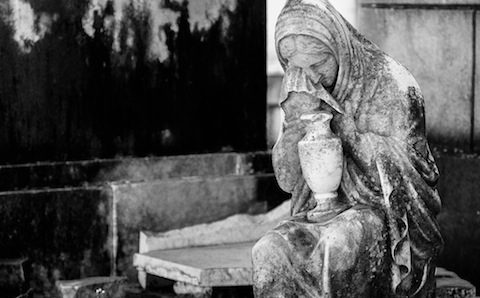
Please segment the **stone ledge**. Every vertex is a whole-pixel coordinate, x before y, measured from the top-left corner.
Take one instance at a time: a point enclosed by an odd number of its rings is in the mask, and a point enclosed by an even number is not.
[[[252,277],[251,250],[255,242],[242,243],[201,247],[166,250],[159,250],[142,254],[136,254],[134,257],[134,266],[144,271],[149,274],[197,286],[206,287],[237,286],[252,285]]]
[[[7,191],[51,188],[74,187],[90,185],[98,185],[116,181],[148,181],[189,176],[204,176],[241,175],[255,173],[272,172],[271,159],[268,152],[254,152],[250,153],[220,153],[140,158],[106,159],[79,161],[55,162],[45,162],[10,165],[0,165],[0,191]]]
[[[59,293],[59,298],[91,298],[102,297],[121,298],[125,297],[126,278],[122,277],[92,277],[84,279],[63,281],[57,281],[56,286]]]

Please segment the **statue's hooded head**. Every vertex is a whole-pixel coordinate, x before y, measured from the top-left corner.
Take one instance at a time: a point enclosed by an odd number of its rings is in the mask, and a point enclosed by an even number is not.
[[[323,100],[338,112],[343,113],[342,103],[346,98],[351,81],[352,69],[354,53],[353,54],[352,40],[357,39],[365,40],[353,29],[327,0],[288,0],[277,21],[275,34],[277,55],[285,72],[282,94],[282,101],[286,99],[290,92],[304,92]]]

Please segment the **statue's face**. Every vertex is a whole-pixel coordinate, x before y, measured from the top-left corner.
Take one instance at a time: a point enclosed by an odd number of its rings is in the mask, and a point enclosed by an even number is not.
[[[311,81],[315,84],[321,83],[325,88],[330,89],[334,86],[338,72],[338,65],[336,60],[329,49],[320,41],[318,39],[304,35],[291,35],[282,39],[279,44],[280,54],[288,63],[288,67],[298,67],[302,69]]]

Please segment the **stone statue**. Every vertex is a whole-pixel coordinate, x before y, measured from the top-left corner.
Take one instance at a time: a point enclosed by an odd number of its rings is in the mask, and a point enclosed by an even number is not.
[[[291,216],[261,238],[252,251],[254,275],[254,290],[256,297],[432,297],[435,289],[434,271],[436,258],[443,244],[436,218],[442,204],[435,186],[440,175],[427,143],[425,132],[424,100],[417,82],[407,70],[356,31],[326,0],[289,0],[279,16],[276,27],[276,47],[279,59],[285,71],[281,102],[284,113],[283,130],[273,150],[273,164],[280,188],[292,194]],[[324,155],[326,150],[299,155],[299,144],[317,113],[332,114],[331,129],[340,140],[343,153],[343,164],[337,192],[327,191],[327,195],[321,195],[321,187],[312,195],[312,188],[325,182],[325,176],[312,174],[310,162],[302,156],[310,154]]]

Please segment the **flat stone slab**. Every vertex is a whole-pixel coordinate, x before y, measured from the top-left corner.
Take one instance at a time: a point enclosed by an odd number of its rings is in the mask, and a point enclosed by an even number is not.
[[[159,250],[134,255],[134,265],[140,270],[153,275],[200,287],[243,286],[252,285],[252,275],[251,250],[255,242],[248,242],[234,244],[184,248],[167,250]],[[441,268],[437,268],[436,273],[437,285],[436,294],[436,298],[445,298],[449,297],[466,298],[472,298],[476,297],[475,287],[470,283],[460,278],[453,272]]]
[[[112,298],[125,298],[126,281],[126,277],[91,277],[86,279],[57,281],[56,286],[59,292],[61,298],[95,298],[99,297]]]
[[[255,242],[187,248],[168,250],[160,250],[134,255],[134,266],[144,271],[149,274],[190,284],[205,287],[234,286],[244,286],[252,284],[252,275],[251,250]]]

